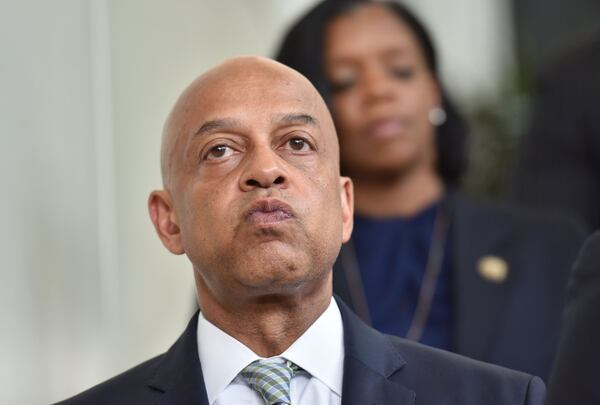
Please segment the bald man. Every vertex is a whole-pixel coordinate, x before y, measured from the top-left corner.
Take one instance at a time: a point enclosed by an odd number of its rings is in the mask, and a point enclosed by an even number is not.
[[[343,242],[349,239],[352,228],[353,198],[351,180],[339,175],[338,144],[333,122],[322,99],[308,81],[298,73],[275,62],[254,56],[229,60],[199,77],[185,90],[173,108],[165,126],[162,150],[163,189],[151,193],[149,200],[150,217],[163,244],[173,254],[186,254],[193,266],[200,312],[193,317],[184,333],[169,351],[73,398],[62,404],[200,404],[204,405],[259,404],[317,405],[322,404],[461,404],[542,404],[545,388],[539,378],[481,363],[379,333],[363,324],[344,304],[332,298],[332,266]]]

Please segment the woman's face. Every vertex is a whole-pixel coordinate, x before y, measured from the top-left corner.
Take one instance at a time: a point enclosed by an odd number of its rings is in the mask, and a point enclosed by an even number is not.
[[[429,112],[441,102],[438,85],[427,65],[423,53],[415,36],[405,24],[383,6],[377,5],[365,5],[336,18],[327,27],[325,42],[325,70],[332,89],[332,106],[340,141],[342,166],[347,174],[353,176],[395,176],[419,168],[433,169],[435,165],[435,149],[434,130],[428,119]]]

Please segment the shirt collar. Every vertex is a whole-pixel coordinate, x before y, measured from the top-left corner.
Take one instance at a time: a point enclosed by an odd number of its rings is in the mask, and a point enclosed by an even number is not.
[[[330,305],[310,327],[283,353],[279,356],[288,359],[329,387],[332,391],[341,396],[343,376],[344,346],[342,318],[335,300],[332,298]],[[198,321],[197,334],[198,353],[202,369],[209,404],[213,403],[217,397],[236,377],[247,365],[254,361],[262,358],[240,342],[211,323],[200,312]]]

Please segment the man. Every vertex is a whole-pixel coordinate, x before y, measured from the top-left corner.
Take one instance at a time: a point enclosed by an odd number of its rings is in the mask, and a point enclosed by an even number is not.
[[[166,123],[162,149],[163,190],[153,192],[149,199],[150,216],[163,243],[173,254],[186,254],[192,262],[201,312],[191,320],[185,332],[166,354],[156,357],[68,401],[63,404],[297,404],[301,405],[330,404],[542,404],[545,388],[539,378],[495,367],[378,333],[361,322],[342,303],[332,299],[332,267],[342,243],[349,239],[352,227],[353,198],[351,180],[339,175],[338,144],[333,124],[324,102],[310,83],[302,75],[273,61],[252,57],[235,58],[202,75],[187,88],[177,102]]]
[[[600,337],[600,231],[596,231],[586,242],[578,259],[575,264],[568,288],[568,294],[563,319],[561,339],[554,369],[549,384],[548,405],[591,405],[600,403],[600,391],[598,365],[600,361],[600,351],[598,344]]]

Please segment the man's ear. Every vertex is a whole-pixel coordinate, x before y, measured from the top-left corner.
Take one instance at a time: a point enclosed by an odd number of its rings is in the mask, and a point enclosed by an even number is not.
[[[150,217],[161,240],[164,245],[171,253],[179,255],[185,253],[181,239],[181,232],[174,209],[171,196],[169,192],[165,190],[158,190],[151,193],[148,200],[148,206]]]
[[[353,188],[353,183],[349,177],[340,176],[340,187],[342,211],[342,223],[343,227],[342,240],[343,243],[347,242],[350,238],[352,233],[353,227],[354,201]]]

